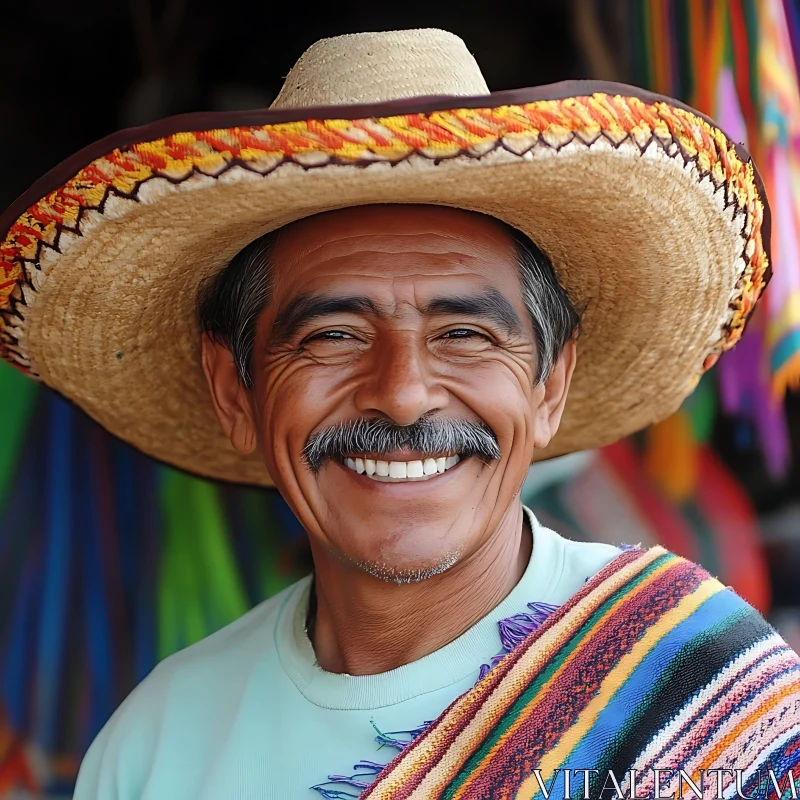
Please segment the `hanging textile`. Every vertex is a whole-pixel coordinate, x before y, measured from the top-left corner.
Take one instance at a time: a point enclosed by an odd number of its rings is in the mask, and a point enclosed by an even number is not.
[[[753,155],[764,180],[772,211],[772,281],[739,346],[723,356],[716,371],[721,409],[747,422],[756,433],[769,472],[778,479],[786,473],[791,457],[782,401],[787,390],[800,388],[800,88],[800,7],[791,0],[630,0],[625,4],[630,38],[630,62],[622,68],[633,82],[682,100],[715,119],[732,138],[745,144]],[[651,452],[646,460],[651,475],[674,499],[685,500],[696,487],[699,441],[691,440],[692,427],[683,410],[650,433]]]
[[[7,436],[0,446],[0,798],[13,788],[70,794],[82,754],[121,701],[160,660],[223,627],[309,570],[303,531],[276,491],[215,484],[160,465],[109,435],[76,408],[49,391],[43,390],[8,366],[0,364],[0,394],[6,398]]]

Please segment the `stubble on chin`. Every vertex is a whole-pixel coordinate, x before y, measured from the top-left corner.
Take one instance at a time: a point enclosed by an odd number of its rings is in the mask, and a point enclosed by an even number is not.
[[[460,555],[459,551],[452,551],[442,555],[438,561],[423,566],[409,567],[399,567],[383,561],[377,561],[348,559],[349,563],[364,572],[382,581],[398,584],[407,584],[418,583],[443,573],[452,567],[459,561]]]

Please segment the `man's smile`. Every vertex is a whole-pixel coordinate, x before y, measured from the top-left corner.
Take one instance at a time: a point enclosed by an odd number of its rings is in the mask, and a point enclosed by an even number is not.
[[[461,461],[461,457],[456,455],[436,457],[429,457],[424,459],[402,460],[388,460],[363,457],[344,457],[343,462],[348,469],[380,482],[422,481],[438,476],[453,467]]]

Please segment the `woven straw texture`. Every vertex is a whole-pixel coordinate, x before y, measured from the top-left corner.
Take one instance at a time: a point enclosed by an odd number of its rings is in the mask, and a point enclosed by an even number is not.
[[[200,474],[244,483],[271,483],[259,457],[242,458],[219,431],[199,361],[199,332],[194,310],[197,285],[258,236],[297,219],[334,208],[384,202],[449,205],[496,216],[525,232],[548,254],[572,300],[585,308],[578,366],[560,432],[537,459],[608,443],[672,413],[722,352],[736,342],[765,282],[768,266],[762,236],[767,214],[752,165],[723,133],[698,115],[665,101],[645,102],[621,85],[618,93],[590,91],[582,95],[509,104],[443,97],[435,110],[395,112],[396,104],[338,117],[335,107],[299,109],[294,120],[187,131],[176,117],[173,130],[99,153],[0,230],[0,338],[5,358],[70,398],[112,432],[159,459]],[[276,103],[288,109],[307,103],[381,102],[390,97],[485,92],[476,64],[460,40],[442,31],[358,35],[320,42],[302,57]]]

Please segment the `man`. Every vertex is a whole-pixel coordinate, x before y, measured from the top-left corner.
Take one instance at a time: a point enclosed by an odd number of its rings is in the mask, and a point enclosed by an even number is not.
[[[3,333],[8,357],[77,401],[106,426],[156,456],[205,475],[277,486],[309,534],[315,572],[220,632],[167,660],[123,703],[85,756],[76,798],[512,797],[674,794],[688,781],[716,795],[770,789],[769,774],[784,787],[800,738],[800,661],[756,613],[700,569],[657,548],[647,552],[571,542],[540,526],[518,497],[531,461],[613,440],[671,412],[720,353],[735,342],[766,280],[765,199],[750,159],[709,122],[680,106],[615,85],[561,86],[491,96],[461,41],[442,31],[413,31],[343,37],[318,43],[297,63],[272,111],[248,116],[178,119],[107,142],[58,171],[9,213],[4,254],[15,282]]]

